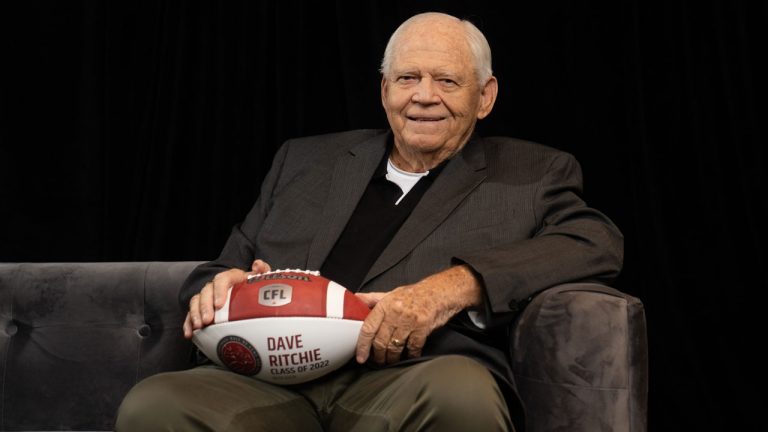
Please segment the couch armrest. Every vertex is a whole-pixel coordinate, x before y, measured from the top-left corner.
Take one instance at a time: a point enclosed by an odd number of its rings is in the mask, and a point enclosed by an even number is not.
[[[549,431],[621,431],[640,432],[646,430],[647,416],[648,366],[645,316],[642,303],[635,298],[603,285],[581,283],[562,285],[545,290],[534,298],[515,323],[511,337],[511,363],[521,397],[526,407],[527,427],[528,432]]]
[[[181,328],[185,312],[178,306],[177,295],[181,284],[198,262],[126,262],[122,263],[72,263],[0,264],[0,366],[3,378],[0,405],[0,430],[49,430],[64,429],[111,430],[117,408],[125,395],[137,381],[161,371],[183,369],[192,366],[193,345],[183,338]]]

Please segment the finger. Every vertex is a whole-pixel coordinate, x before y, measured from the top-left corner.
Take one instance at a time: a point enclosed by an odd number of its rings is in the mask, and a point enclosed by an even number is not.
[[[202,326],[205,326],[213,322],[214,316],[214,283],[208,282],[203,288],[199,294],[198,301],[199,299],[199,310]]]
[[[243,282],[247,279],[248,274],[242,270],[238,269],[232,269],[222,272],[216,275],[213,280],[213,291],[212,304],[216,311],[225,305],[228,290],[236,284]]]
[[[376,308],[375,307],[369,314],[363,323],[358,338],[356,350],[356,359],[358,363],[363,364],[368,360],[370,353],[372,342],[384,318],[384,312]]]
[[[253,261],[251,268],[252,271],[258,274],[261,273],[265,273],[271,271],[271,266],[267,263],[261,259],[257,259]]]
[[[426,342],[427,336],[426,332],[419,331],[415,331],[409,335],[407,346],[407,356],[410,358],[421,357],[423,348]]]
[[[383,365],[387,363],[389,358],[388,353],[392,347],[390,343],[392,339],[395,328],[389,325],[388,326],[385,320],[380,327],[372,343],[373,353],[373,361],[378,365]],[[402,353],[402,347],[399,348],[399,353]]]
[[[226,298],[229,290],[235,283],[230,283],[228,279],[222,278],[218,280],[214,280],[212,287],[212,306],[217,310],[221,309],[226,302]]]
[[[190,303],[190,308],[188,314],[192,325],[192,329],[198,329],[202,327],[202,323],[200,315],[200,310],[199,301],[200,295],[196,294],[191,298]]]
[[[193,335],[192,326],[191,320],[189,312],[186,315],[183,325],[183,329],[184,337],[187,339],[191,339],[192,335]]]
[[[392,334],[389,340],[386,352],[386,364],[392,364],[401,360],[403,351],[405,350],[406,344],[409,338],[410,331],[406,329],[397,328]],[[395,343],[399,341],[399,344]]]
[[[381,299],[385,297],[388,293],[374,292],[372,293],[356,293],[355,295],[366,304],[369,308],[373,308]]]

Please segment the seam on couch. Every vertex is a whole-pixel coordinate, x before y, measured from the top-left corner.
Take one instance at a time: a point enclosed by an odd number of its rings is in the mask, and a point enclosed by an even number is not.
[[[626,406],[629,423],[628,427],[631,432],[632,429],[633,421],[631,389],[632,391],[632,381],[631,377],[633,368],[632,365],[631,351],[632,351],[631,327],[630,323],[632,318],[629,309],[631,305],[629,300],[625,298],[625,306],[622,310],[624,315],[624,322],[628,323],[625,329],[625,333],[624,337],[627,342],[625,353],[625,361],[627,366],[628,372],[626,375],[626,380],[625,385],[631,397],[626,398]]]
[[[629,427],[631,432],[641,432],[647,430],[647,383],[646,388],[643,392],[645,410],[637,406],[633,401],[631,397],[628,401]],[[627,308],[627,313],[631,315],[633,319],[639,319],[636,317],[642,313],[642,324],[639,331],[637,327],[630,329],[628,327],[628,332],[634,332],[634,334],[628,334],[628,340],[632,340],[637,336],[636,332],[641,331],[645,333],[644,339],[647,337],[645,318],[642,302],[631,305],[632,309]],[[637,364],[635,367],[631,367],[628,376],[628,386],[632,393],[638,393],[637,377],[638,369]],[[637,360],[637,353],[631,350],[631,345],[627,353],[628,357],[628,361],[633,362]],[[646,380],[648,379],[647,370],[647,361],[642,368],[644,368]],[[645,343],[647,347],[647,339]]]
[[[147,294],[147,281],[150,267],[152,263],[145,263],[145,267],[144,272],[142,283],[142,292],[141,315],[143,323],[147,323],[146,310]],[[143,339],[139,337],[137,348],[137,359],[135,380],[134,383],[138,383],[141,371],[141,364],[143,344]]]
[[[64,329],[74,329],[78,328],[99,329],[97,328],[112,329],[117,328],[136,329],[135,327],[124,323],[114,322],[89,322],[85,321],[83,322],[70,324],[64,323],[56,323],[41,325],[31,325],[25,324],[25,327],[31,329],[45,329],[49,328]]]
[[[561,290],[557,294],[568,292],[587,292],[604,294],[613,297],[628,300],[627,297],[632,297],[625,293],[621,292],[617,290],[614,292],[615,288],[606,285],[596,284],[588,284],[591,285],[598,285],[595,288],[585,287],[586,284],[573,284],[576,285],[581,285],[579,286],[575,286],[572,288],[566,288]]]
[[[2,410],[0,413],[0,430],[4,431],[5,429],[4,425],[5,417],[5,397],[6,395],[5,388],[7,377],[8,359],[12,343],[13,337],[9,337],[6,347],[6,355],[4,361],[3,369],[2,386]]]
[[[602,386],[589,386],[572,384],[552,382],[528,376],[523,374],[515,373],[515,378],[521,378],[526,380],[548,385],[559,386],[563,386],[573,388],[593,389],[598,390],[629,390],[628,387]]]
[[[8,360],[10,356],[10,352],[14,337],[12,335],[8,340],[6,347],[6,353],[3,366],[2,388],[0,395],[2,398],[1,404],[2,408],[0,411],[0,430],[5,430],[5,418],[6,396],[5,386],[7,381],[8,367]],[[14,322],[14,316],[13,309],[15,302],[15,295],[18,275],[22,264],[18,264],[11,274],[10,278],[11,282],[9,287],[10,295],[9,318],[10,322]]]

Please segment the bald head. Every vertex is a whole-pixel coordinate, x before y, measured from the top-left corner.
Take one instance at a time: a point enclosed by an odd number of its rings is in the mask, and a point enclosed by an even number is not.
[[[416,15],[403,22],[395,31],[390,38],[385,50],[381,65],[382,74],[387,75],[391,72],[392,64],[397,53],[404,45],[428,35],[439,33],[445,38],[452,38],[459,44],[463,44],[466,52],[471,58],[477,80],[480,85],[484,84],[492,75],[491,51],[488,42],[480,30],[470,22],[443,13],[429,12]]]

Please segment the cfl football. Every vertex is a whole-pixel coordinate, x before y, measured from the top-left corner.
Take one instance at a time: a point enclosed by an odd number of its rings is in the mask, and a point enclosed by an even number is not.
[[[193,341],[208,358],[217,364],[238,373],[276,384],[286,385],[302,383],[321,377],[341,367],[352,358],[361,326],[369,311],[369,307],[349,290],[314,271],[287,269],[252,275],[243,282],[230,287],[223,307],[217,310],[212,324],[194,332]]]

